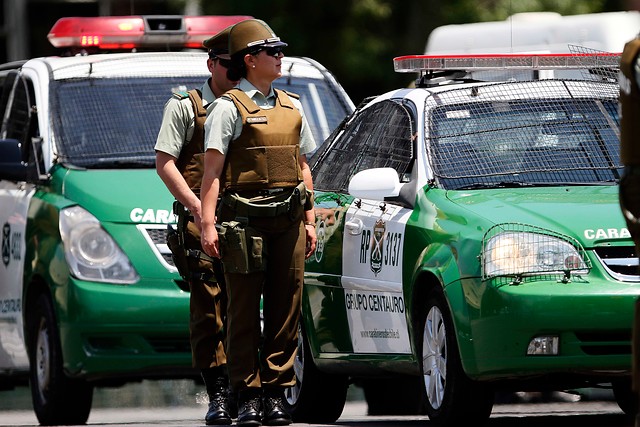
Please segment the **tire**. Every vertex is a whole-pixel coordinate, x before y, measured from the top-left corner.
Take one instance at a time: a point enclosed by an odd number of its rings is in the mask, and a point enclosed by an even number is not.
[[[493,407],[494,399],[494,393],[491,388],[479,382],[473,381],[464,373],[460,360],[459,351],[452,321],[448,306],[441,291],[438,289],[431,292],[427,299],[425,313],[422,317],[422,337],[419,347],[425,397],[426,412],[433,424],[439,426],[443,425],[452,426],[471,424],[476,425],[482,425],[488,421]]]
[[[33,405],[36,416],[41,425],[72,425],[85,424],[88,419],[92,403],[93,387],[85,381],[68,378],[64,373],[60,340],[52,304],[47,295],[41,294],[34,299],[33,308],[29,310],[27,320],[27,333],[30,368],[29,378]]]
[[[638,411],[639,404],[638,399],[638,394],[633,391],[632,386],[631,379],[627,378],[628,379],[622,379],[612,382],[612,389],[615,400],[621,410],[629,417],[635,417]]]
[[[347,391],[349,385],[347,376],[330,374],[320,372],[314,364],[304,330],[300,327],[298,335],[298,348],[294,365],[296,377],[296,386],[286,389],[284,403],[295,422],[326,424],[335,422],[340,416],[344,408]]]
[[[422,384],[422,378],[417,376],[410,376],[398,375],[391,378],[369,378],[359,381],[358,384],[362,387],[368,407],[368,415],[376,416],[385,415],[424,415],[424,396]]]

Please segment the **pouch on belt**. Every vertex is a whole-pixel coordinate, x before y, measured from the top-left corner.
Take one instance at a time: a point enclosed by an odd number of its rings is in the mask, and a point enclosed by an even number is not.
[[[265,250],[262,237],[252,228],[241,222],[237,221],[229,221],[222,223],[218,233],[222,263],[226,273],[233,273],[246,274],[265,270],[266,265],[266,260],[263,254]]]
[[[169,224],[167,226],[166,239],[168,247],[169,247],[174,264],[183,280],[189,280],[190,276],[190,272],[184,242],[183,235]]]

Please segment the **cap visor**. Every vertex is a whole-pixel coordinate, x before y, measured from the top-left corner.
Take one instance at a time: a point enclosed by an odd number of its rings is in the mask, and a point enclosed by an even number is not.
[[[259,46],[261,47],[286,47],[289,45],[286,43],[281,41],[275,41],[277,42],[266,43]]]

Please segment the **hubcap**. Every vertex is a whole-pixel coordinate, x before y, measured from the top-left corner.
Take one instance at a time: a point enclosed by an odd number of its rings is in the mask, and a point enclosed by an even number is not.
[[[422,363],[426,394],[430,404],[433,409],[439,409],[443,400],[446,382],[446,359],[447,355],[446,340],[446,330],[442,314],[438,307],[435,306],[430,309],[425,322],[423,334]]]
[[[49,388],[50,374],[50,351],[48,345],[48,338],[49,340],[48,331],[44,319],[42,319],[38,330],[37,341],[35,351],[36,372],[37,378],[38,392],[42,401],[46,401],[44,393]]]

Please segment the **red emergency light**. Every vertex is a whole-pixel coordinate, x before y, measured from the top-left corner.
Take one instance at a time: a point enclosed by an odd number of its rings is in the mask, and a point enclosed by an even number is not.
[[[91,17],[67,17],[59,19],[54,25],[47,36],[51,44],[56,48],[102,50],[131,50],[139,48],[155,49],[170,48],[203,48],[202,42],[227,27],[241,21],[252,18],[251,16],[234,15],[226,16],[196,16],[150,15],[148,16],[113,16]]]

